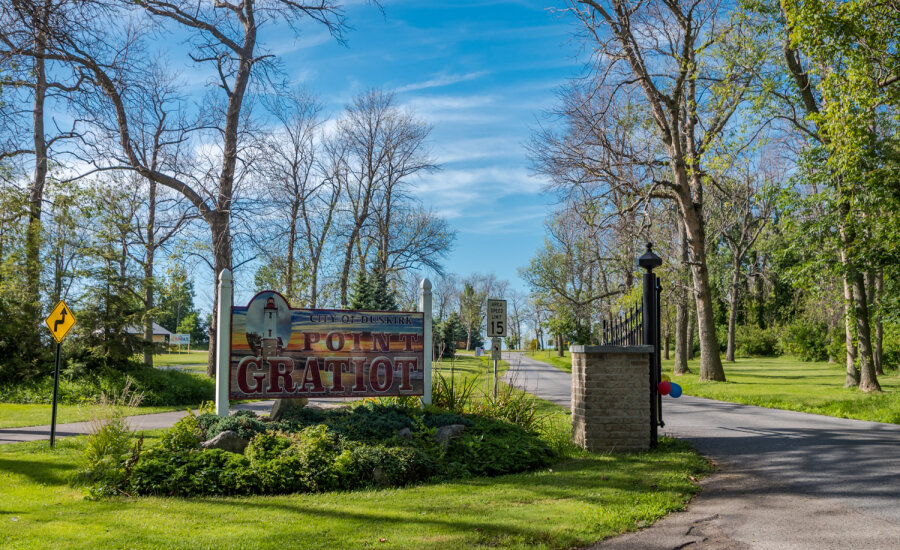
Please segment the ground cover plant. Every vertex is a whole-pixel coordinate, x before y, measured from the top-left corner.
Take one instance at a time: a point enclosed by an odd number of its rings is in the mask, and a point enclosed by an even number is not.
[[[894,371],[878,378],[883,392],[867,394],[855,389],[841,387],[846,374],[843,365],[821,362],[810,362],[785,356],[775,357],[738,358],[735,362],[726,364],[727,382],[700,382],[697,375],[699,367],[696,361],[689,361],[689,367],[695,373],[671,378],[683,387],[684,394],[738,403],[839,417],[893,423],[900,423],[900,380]],[[663,361],[663,372],[672,373],[672,361]]]
[[[710,466],[683,442],[663,438],[658,449],[645,453],[599,455],[583,452],[568,443],[571,426],[569,413],[559,406],[537,400],[537,410],[547,421],[542,424],[541,438],[560,455],[550,466],[531,472],[494,477],[473,477],[405,487],[266,496],[174,498],[160,497],[85,499],[85,489],[69,482],[81,464],[87,437],[61,439],[53,452],[44,441],[0,446],[0,522],[0,546],[7,548],[237,548],[353,548],[375,546],[390,548],[457,548],[461,547],[564,548],[586,546],[608,536],[642,527],[680,508],[699,490],[696,481]],[[145,447],[160,446],[161,431],[145,434]]]
[[[276,423],[247,410],[223,419],[207,412],[195,417],[191,413],[165,432],[159,445],[141,449],[140,439],[131,454],[121,452],[123,444],[111,445],[113,456],[88,456],[83,471],[84,477],[93,481],[93,495],[115,494],[181,496],[271,494],[355,489],[372,486],[401,486],[432,479],[450,479],[521,472],[547,465],[557,455],[538,435],[508,421],[472,414],[461,415],[439,409],[369,402],[335,409],[302,408],[289,411]],[[200,443],[228,430],[249,443],[243,453],[201,448]],[[462,427],[462,433],[441,442],[437,436],[442,426]]]

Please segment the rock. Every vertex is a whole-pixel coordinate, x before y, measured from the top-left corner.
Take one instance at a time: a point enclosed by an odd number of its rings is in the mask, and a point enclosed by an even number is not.
[[[278,421],[287,410],[296,407],[305,407],[309,400],[305,398],[297,398],[295,399],[279,399],[275,400],[269,416],[270,420],[274,421]]]
[[[234,431],[227,430],[220,433],[212,439],[202,443],[201,447],[205,449],[219,449],[238,454],[243,454],[244,450],[248,446],[248,441],[242,438]]]
[[[465,430],[466,426],[461,424],[453,424],[439,427],[434,435],[436,439],[445,450],[449,443],[450,439],[457,437]]]
[[[412,433],[410,429],[408,428],[403,428],[397,432],[397,436],[404,439],[411,440],[412,438]]]

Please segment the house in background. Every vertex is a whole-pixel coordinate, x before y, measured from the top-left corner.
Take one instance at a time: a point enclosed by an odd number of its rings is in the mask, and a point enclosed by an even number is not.
[[[153,330],[153,337],[152,339],[153,343],[162,344],[168,344],[172,333],[163,327],[154,322],[152,326]],[[143,334],[143,327],[127,327],[123,330],[128,334],[132,334],[141,337]]]

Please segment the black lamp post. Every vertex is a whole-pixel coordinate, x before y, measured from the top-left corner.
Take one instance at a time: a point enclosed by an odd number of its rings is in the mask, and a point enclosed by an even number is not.
[[[662,265],[662,259],[652,251],[652,243],[647,243],[645,253],[638,258],[638,266],[646,270],[643,276],[643,344],[653,346],[654,350],[651,354],[650,359],[649,379],[650,383],[650,440],[651,447],[656,447],[658,439],[658,425],[660,404],[657,390],[660,376],[659,350],[658,285],[658,277],[653,273],[653,269]]]

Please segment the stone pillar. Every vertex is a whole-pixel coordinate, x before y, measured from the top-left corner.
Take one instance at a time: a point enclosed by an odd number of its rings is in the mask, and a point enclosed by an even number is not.
[[[641,451],[650,449],[652,421],[649,398],[650,392],[649,381],[653,346],[583,346],[571,346],[572,364],[572,408],[573,442],[592,452],[617,451]]]

